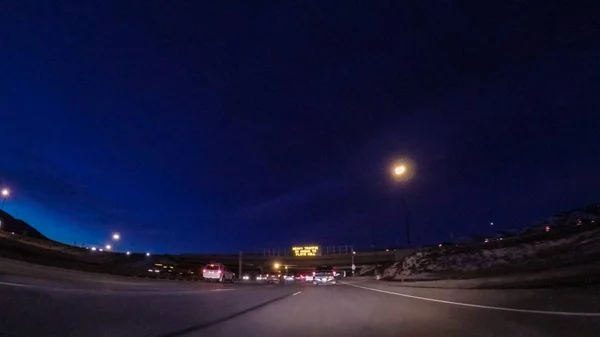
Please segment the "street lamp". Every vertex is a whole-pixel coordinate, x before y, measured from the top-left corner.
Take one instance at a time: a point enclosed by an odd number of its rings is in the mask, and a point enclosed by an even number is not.
[[[352,251],[351,261],[351,265],[352,275],[354,278],[355,274],[355,268],[356,270],[355,261],[355,257],[356,251]]]
[[[280,265],[279,263],[275,263],[274,266],[275,269],[279,269]]]
[[[406,171],[406,166],[404,165],[399,165],[394,168],[394,174],[397,176],[403,175]]]
[[[147,251],[146,256],[150,256],[150,253],[148,252]]]
[[[120,234],[118,233],[114,233],[112,236],[113,240],[120,240]]]
[[[411,179],[414,173],[414,166],[411,160],[406,159],[401,161],[394,164],[393,167],[392,174],[394,178],[397,182],[403,182],[407,181]],[[404,193],[402,193],[402,203],[404,212],[405,222],[406,236],[408,247],[412,246],[411,245],[410,232],[408,218],[408,211]]]
[[[0,209],[2,209],[4,208],[4,204],[7,198],[10,194],[10,190],[7,188],[3,188],[0,193],[2,196],[2,203]]]
[[[110,244],[107,244],[105,247],[106,250],[110,250],[112,248]]]

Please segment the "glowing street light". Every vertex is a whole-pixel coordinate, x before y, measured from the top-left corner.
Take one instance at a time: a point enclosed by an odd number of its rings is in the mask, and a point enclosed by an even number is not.
[[[112,235],[112,239],[115,240],[120,240],[120,235],[119,233],[115,233]]]
[[[105,247],[106,250],[110,250],[112,248],[110,244],[107,244]]]
[[[400,182],[405,182],[409,180],[414,176],[415,166],[413,161],[406,158],[393,164],[392,175],[395,181]],[[403,203],[405,222],[407,243],[409,247],[411,246],[410,233],[408,219],[408,212],[405,197],[402,193],[402,205]]]
[[[98,249],[95,247],[91,247],[92,252],[93,251],[96,251]]]
[[[148,252],[147,251],[146,256],[150,256],[150,253]]]
[[[406,171],[407,170],[405,165],[399,165],[394,168],[394,174],[397,176],[403,175]]]
[[[279,263],[275,263],[274,266],[275,269],[277,269],[281,266],[280,265]]]
[[[10,190],[7,188],[3,188],[0,193],[2,196],[2,203],[0,209],[2,209],[4,208],[4,204],[7,198],[10,194]]]
[[[130,255],[130,251],[128,251],[127,250],[126,255]]]

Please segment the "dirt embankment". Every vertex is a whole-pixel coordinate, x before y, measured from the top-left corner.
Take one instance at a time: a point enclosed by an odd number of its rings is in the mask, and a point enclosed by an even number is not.
[[[457,245],[432,248],[421,250],[388,267],[383,273],[382,278],[389,280],[411,281],[485,278],[512,275],[521,275],[537,273],[539,277],[544,277],[541,273],[552,272],[553,277],[560,277],[561,273],[556,271],[567,269],[571,271],[564,276],[573,279],[578,273],[583,277],[589,277],[600,273],[594,265],[600,256],[600,227],[584,227],[580,227],[553,233],[545,233],[514,240],[497,241],[471,246],[461,246]],[[575,275],[572,270],[577,270]]]

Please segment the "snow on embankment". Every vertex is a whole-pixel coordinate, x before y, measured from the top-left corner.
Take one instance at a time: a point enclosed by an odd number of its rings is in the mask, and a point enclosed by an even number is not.
[[[383,276],[384,279],[420,279],[471,278],[502,275],[509,273],[528,272],[533,272],[577,265],[582,265],[596,261],[600,256],[600,228],[594,228],[583,231],[571,231],[567,233],[546,234],[519,241],[515,240],[498,241],[469,246],[459,246],[439,247],[421,250],[386,269]]]

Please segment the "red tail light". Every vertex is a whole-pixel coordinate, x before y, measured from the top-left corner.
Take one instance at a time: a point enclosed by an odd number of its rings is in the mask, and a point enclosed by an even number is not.
[[[316,272],[313,272],[313,276],[317,275],[316,274]]]
[[[203,269],[202,271],[203,273],[206,272],[206,269]]]
[[[218,270],[219,275],[222,271],[220,270]]]

